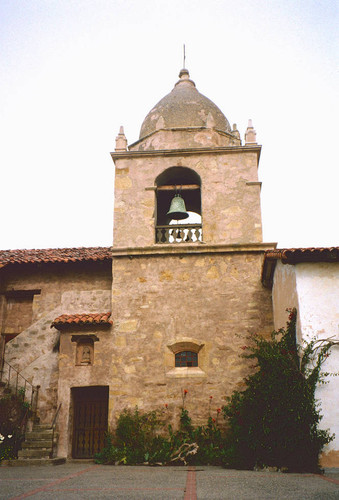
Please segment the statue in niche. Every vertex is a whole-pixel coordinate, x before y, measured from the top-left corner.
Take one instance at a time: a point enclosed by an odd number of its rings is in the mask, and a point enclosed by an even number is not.
[[[82,348],[80,364],[83,365],[90,365],[91,363],[91,346],[87,345],[83,345]]]

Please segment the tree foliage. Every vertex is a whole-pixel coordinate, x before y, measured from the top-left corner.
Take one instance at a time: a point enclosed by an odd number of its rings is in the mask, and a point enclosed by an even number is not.
[[[223,408],[223,413],[229,425],[227,436],[224,461],[226,466],[249,469],[267,466],[286,468],[291,471],[318,471],[318,461],[320,452],[334,437],[326,430],[319,429],[319,423],[321,419],[320,410],[315,397],[315,391],[318,383],[324,382],[324,376],[329,374],[321,372],[322,364],[328,356],[333,343],[329,341],[312,341],[302,346],[296,343],[296,310],[290,310],[289,320],[286,328],[273,333],[268,340],[257,334],[250,335],[248,345],[243,347],[245,352],[242,356],[255,361],[255,372],[246,379],[246,389],[242,391],[235,391]]]

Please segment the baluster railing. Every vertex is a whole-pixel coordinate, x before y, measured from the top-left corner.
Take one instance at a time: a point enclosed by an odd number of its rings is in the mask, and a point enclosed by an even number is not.
[[[23,400],[25,400],[30,404],[30,408],[32,412],[33,419],[35,418],[37,411],[39,389],[40,387],[39,385],[35,386],[28,381],[19,371],[7,362],[8,361],[3,360],[2,363],[3,363],[2,368],[0,374],[0,382],[13,392],[16,396],[21,395]],[[27,396],[27,392],[30,391],[30,395]],[[29,388],[27,391],[27,385]]]
[[[176,225],[167,225],[157,226],[155,230],[155,239],[156,243],[165,244],[187,243],[202,242],[202,226],[199,224],[191,224],[187,225],[183,224],[178,224]]]

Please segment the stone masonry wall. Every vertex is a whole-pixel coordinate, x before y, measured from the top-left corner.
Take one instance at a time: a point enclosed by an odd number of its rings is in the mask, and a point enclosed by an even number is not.
[[[261,287],[260,276],[263,254],[241,252],[217,254],[161,256],[121,257],[113,259],[113,289],[112,293],[114,325],[112,339],[112,362],[110,376],[105,378],[110,386],[110,419],[112,423],[123,408],[136,406],[146,410],[159,408],[168,403],[170,415],[177,416],[181,403],[181,390],[188,389],[186,404],[196,423],[206,421],[209,397],[213,395],[213,411],[222,405],[233,390],[240,387],[249,369],[247,362],[239,357],[247,335],[252,332],[268,334],[273,330],[272,311],[270,291]],[[169,347],[177,342],[191,342],[203,346],[199,352],[199,368],[175,368],[174,355]]]
[[[59,337],[58,330],[49,328],[52,322],[59,314],[90,312],[104,312],[110,310],[111,283],[111,262],[87,263],[54,264],[10,266],[2,271],[1,292],[9,290],[22,290],[41,289],[41,295],[34,295],[32,324],[16,337],[7,343],[5,351],[5,360],[19,370],[25,378],[34,385],[40,385],[39,402],[39,413],[42,422],[51,422],[57,405],[58,372],[58,359],[59,355],[57,346]]]
[[[140,247],[153,245],[155,237],[154,223],[155,195],[154,191],[145,189],[154,187],[156,177],[167,168],[174,166],[181,166],[191,168],[201,177],[202,187],[201,193],[202,203],[203,241],[208,244],[225,244],[262,242],[260,203],[260,186],[257,175],[257,151],[244,148],[240,150],[213,154],[202,153],[191,155],[180,154],[169,156],[160,153],[155,156],[120,159],[116,160],[114,226],[114,247]]]

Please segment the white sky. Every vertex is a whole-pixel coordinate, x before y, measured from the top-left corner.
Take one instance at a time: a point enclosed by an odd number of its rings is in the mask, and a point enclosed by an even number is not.
[[[236,123],[243,139],[248,120],[252,117],[258,141],[263,147],[259,171],[262,187],[262,210],[265,242],[277,241],[280,247],[339,245],[338,210],[339,166],[338,156],[339,86],[339,0],[144,0],[0,0],[0,249],[112,245],[114,165],[109,154],[114,148],[119,126],[123,124],[129,144],[138,139],[141,124],[149,109],[173,88],[182,65],[182,44],[186,44],[186,66],[199,91],[214,101],[224,113],[231,124]]]

